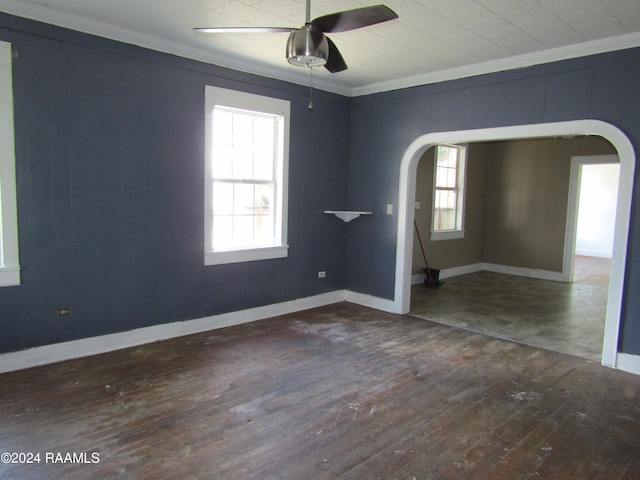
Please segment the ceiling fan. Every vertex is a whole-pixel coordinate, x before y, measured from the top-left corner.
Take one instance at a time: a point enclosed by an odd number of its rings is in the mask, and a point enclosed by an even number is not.
[[[324,34],[327,33],[338,33],[366,27],[398,18],[397,14],[392,10],[384,5],[378,5],[333,13],[310,20],[310,0],[306,0],[306,22],[301,28],[287,27],[212,27],[194,28],[194,32],[211,33],[267,33],[290,32],[286,47],[286,58],[290,64],[303,67],[313,67],[324,66],[331,74],[348,69],[347,65],[333,41]]]

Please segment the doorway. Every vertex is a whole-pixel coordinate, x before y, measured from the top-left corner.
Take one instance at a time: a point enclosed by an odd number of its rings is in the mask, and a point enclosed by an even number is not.
[[[581,163],[580,184],[578,198],[578,207],[575,254],[579,256],[606,258],[611,258],[613,251],[613,236],[615,225],[616,201],[617,197],[619,174],[619,162],[617,156],[612,155],[612,163]],[[593,161],[598,161],[603,157],[598,156]],[[589,160],[593,157],[585,157]]]
[[[574,121],[472,130],[433,133],[420,136],[406,149],[401,162],[399,183],[397,243],[394,306],[395,313],[408,313],[410,308],[411,288],[411,266],[413,246],[413,222],[417,164],[423,153],[432,146],[442,143],[464,143],[531,138],[541,138],[568,135],[595,135],[603,137],[614,146],[620,159],[620,182],[617,203],[617,211],[610,283],[605,323],[602,360],[603,365],[614,367],[616,363],[624,276],[635,162],[635,152],[629,139],[616,127],[605,122],[593,120]]]
[[[571,157],[571,167],[565,249],[565,281],[574,281],[576,272],[575,261],[576,256],[613,259],[616,222],[620,184],[620,159],[618,155],[588,155]],[[608,262],[600,262],[599,269],[603,264]]]
[[[435,290],[422,285],[424,263],[416,245],[413,256],[413,286],[411,296],[411,315],[455,327],[599,362],[601,358],[615,215],[619,163],[616,155],[592,155],[591,152],[613,152],[612,145],[599,136],[567,138],[545,138],[468,144],[466,165],[468,170],[464,235],[455,240],[440,241],[424,234],[423,242],[434,267],[439,269],[446,287]],[[433,195],[433,149],[429,149],[420,161],[417,172],[416,205],[415,217],[418,228],[428,233],[432,207],[430,199]],[[579,198],[575,242],[566,241],[568,217],[575,218],[575,212],[569,212],[569,195]],[[569,252],[574,275],[564,274],[564,243],[575,245],[576,256]],[[580,175],[579,190],[570,192],[572,163]],[[615,163],[595,165],[595,161],[610,161]]]

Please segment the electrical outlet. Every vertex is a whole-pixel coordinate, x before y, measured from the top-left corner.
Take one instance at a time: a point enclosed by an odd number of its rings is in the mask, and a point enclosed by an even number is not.
[[[386,214],[388,215],[392,215],[393,213],[393,204],[387,204],[386,207]]]
[[[318,278],[325,278],[326,276],[326,272],[324,271],[319,271],[318,274]]]

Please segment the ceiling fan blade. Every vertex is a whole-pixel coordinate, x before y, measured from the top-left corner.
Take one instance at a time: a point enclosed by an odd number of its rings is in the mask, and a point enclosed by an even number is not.
[[[334,42],[329,38],[325,36],[327,40],[329,46],[329,50],[327,62],[324,66],[329,72],[334,73],[346,70],[348,67],[341,54],[337,48]]]
[[[334,33],[352,30],[384,22],[398,18],[398,15],[392,10],[384,5],[377,5],[329,14],[315,19],[309,23],[319,28],[322,32],[329,33]]]
[[[291,27],[201,27],[192,29],[194,32],[203,33],[287,33],[298,29]]]

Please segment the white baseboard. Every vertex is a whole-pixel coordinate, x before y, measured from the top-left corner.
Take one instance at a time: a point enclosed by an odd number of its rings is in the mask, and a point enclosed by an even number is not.
[[[158,325],[105,335],[27,349],[22,351],[0,354],[0,373],[24,369],[117,350],[149,343],[255,321],[340,302],[345,300],[345,291],[341,290],[281,303],[239,311],[190,320]]]
[[[440,275],[440,279],[444,279],[477,272],[484,270],[484,264],[480,263],[476,263],[478,264],[473,264],[450,268],[441,270]]]
[[[640,375],[640,356],[631,354],[621,353],[617,353],[617,359],[615,368],[623,371],[637,375]]]
[[[479,263],[475,264],[467,265],[455,267],[440,270],[439,279],[441,280],[458,276],[477,272],[483,270],[483,263]],[[425,279],[425,275],[422,273],[411,276],[411,284],[415,285],[424,283]]]
[[[345,301],[394,314],[394,301],[347,290],[339,290],[318,295],[276,304],[185,321],[146,327],[134,330],[43,346],[15,352],[0,354],[0,373],[14,371],[113,351],[177,337],[238,325]],[[619,352],[615,368],[633,374],[640,375],[640,356]],[[447,278],[479,270],[476,265],[442,270],[440,278]]]
[[[492,272],[505,274],[525,277],[546,280],[561,282],[565,282],[566,280],[564,276],[561,272],[556,272],[530,268],[518,267],[487,263],[483,263],[483,270]]]
[[[486,271],[511,275],[540,279],[556,281],[564,281],[563,273],[543,270],[487,263],[477,263],[473,264],[465,265],[440,270],[439,280],[442,280],[481,271]],[[424,282],[424,274],[416,274],[411,277],[412,286]]]
[[[344,300],[348,302],[372,308],[390,313],[395,313],[394,307],[395,305],[394,301],[356,292],[346,290],[344,293]]]

